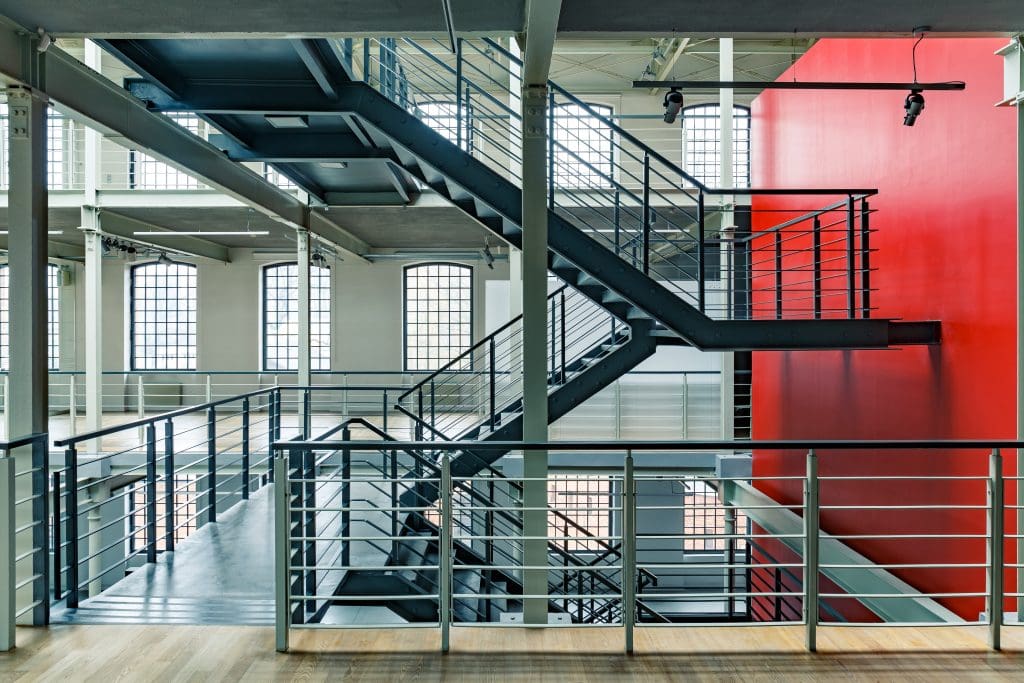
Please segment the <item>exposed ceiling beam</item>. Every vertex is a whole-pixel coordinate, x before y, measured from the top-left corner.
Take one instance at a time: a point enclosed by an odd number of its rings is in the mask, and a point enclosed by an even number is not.
[[[525,86],[546,84],[549,76],[552,55],[557,31],[562,0],[526,0],[525,49],[524,47],[522,81]]]
[[[106,234],[168,250],[227,263],[231,262],[228,247],[209,240],[192,236],[173,236],[175,230],[114,212],[107,209],[100,209],[100,231]],[[148,235],[142,238],[134,236],[135,231],[158,232],[165,232],[172,235],[168,240],[158,236]]]
[[[47,242],[47,257],[54,258],[72,260],[79,260],[84,258],[84,245],[70,244],[49,239]],[[7,252],[8,248],[8,236],[4,235],[0,237],[0,252]]]
[[[337,97],[337,90],[338,84],[334,76],[335,70],[334,65],[328,65],[327,60],[334,60],[335,56],[328,46],[324,45],[326,41],[318,39],[292,39],[290,42],[303,62],[310,74],[327,97],[332,98]],[[340,63],[335,68],[341,69]]]
[[[168,118],[147,110],[143,103],[115,84],[57,48],[52,46],[42,54],[37,53],[34,34],[0,16],[0,79],[26,85],[44,93],[62,105],[61,110],[101,132],[109,139],[126,147],[139,149],[201,180],[208,185],[291,227],[311,229],[308,206],[292,194],[281,190],[247,168],[228,159],[219,149],[191,133]],[[352,253],[358,255],[370,250],[366,243],[351,236]],[[45,72],[45,82],[35,75]]]
[[[672,55],[659,69],[654,80],[662,80],[666,78],[670,75],[673,68],[686,49],[690,42],[690,37],[680,39],[676,48]],[[658,90],[652,89],[650,94],[655,94]]]

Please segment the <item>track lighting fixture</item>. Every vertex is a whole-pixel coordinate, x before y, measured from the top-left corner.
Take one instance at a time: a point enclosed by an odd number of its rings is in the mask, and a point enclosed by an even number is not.
[[[663,104],[665,109],[664,118],[665,123],[670,124],[674,123],[683,106],[683,95],[678,88],[673,87],[665,96]]]
[[[485,245],[481,251],[481,256],[489,269],[493,270],[494,268],[493,263],[494,265],[495,258],[493,254],[489,248],[489,244],[485,242]]]
[[[905,113],[903,123],[906,126],[914,126],[917,118],[923,110],[925,105],[925,100],[920,90],[913,90],[906,97],[904,105]]]
[[[174,263],[167,255],[165,252],[161,252],[157,259],[157,263],[164,265],[173,265]]]

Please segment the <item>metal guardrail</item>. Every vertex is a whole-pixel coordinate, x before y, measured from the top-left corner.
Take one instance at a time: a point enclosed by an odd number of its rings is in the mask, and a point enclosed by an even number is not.
[[[666,601],[719,600],[762,615],[746,624],[803,623],[808,650],[816,650],[818,625],[854,625],[879,622],[878,616],[860,614],[866,609],[889,615],[886,624],[918,626],[967,623],[943,605],[954,605],[962,613],[981,600],[991,648],[999,650],[1001,629],[1008,623],[1003,607],[1012,599],[1024,610],[1024,592],[1007,590],[1003,579],[1009,571],[1021,577],[1024,562],[1007,560],[1006,547],[1019,546],[1024,535],[1005,531],[1004,516],[1024,517],[1024,503],[1005,501],[1005,482],[1024,479],[1005,473],[1002,450],[1024,448],[1024,442],[991,440],[910,440],[898,441],[512,442],[389,442],[387,448],[436,454],[441,475],[419,474],[441,490],[436,538],[440,584],[429,596],[438,602],[440,618],[428,624],[440,630],[445,644],[451,628],[465,625],[450,616],[466,600],[530,601],[566,598],[621,604],[621,612],[603,624],[623,628],[626,650],[632,650],[634,630],[658,625],[644,622],[645,609],[663,612]],[[474,505],[457,496],[458,485],[485,477],[451,476],[452,465],[464,452],[488,449],[605,452],[623,454],[622,471],[603,473],[612,493],[601,507],[616,521],[609,525],[608,537],[623,544],[617,591],[583,589],[577,593],[532,595],[524,591],[503,594],[459,588],[451,577],[460,567],[450,545],[491,539],[510,544],[514,551],[502,558],[503,568],[526,577],[535,567],[506,560],[537,536],[466,533],[456,520]],[[781,453],[787,464],[774,474],[696,476],[680,471],[636,472],[633,455],[642,452],[745,451]],[[685,515],[687,506],[662,500],[647,487],[661,483],[706,485],[721,502],[703,501],[727,517],[712,529],[651,530],[649,525],[637,525],[637,517]],[[272,446],[279,475],[295,486],[332,479],[328,469],[302,468],[295,463],[316,462],[315,454],[380,450],[381,441],[326,440],[277,442]],[[278,600],[291,608],[278,610],[278,647],[287,650],[289,629],[305,627],[329,628],[329,624],[295,621],[293,608],[303,601],[330,603],[332,596],[296,591],[299,574],[320,569],[316,562],[296,563],[295,554],[278,553]],[[929,466],[917,473],[907,459],[893,469],[900,474],[857,472],[850,451],[887,453],[890,464],[907,455],[949,451],[976,467],[987,460],[987,473],[936,475]],[[283,493],[278,496],[278,549],[293,547],[318,525],[316,496],[297,502]],[[721,584],[690,590],[663,584],[637,589],[636,574],[645,569],[678,579],[694,569],[704,581],[713,569]],[[778,491],[762,504],[734,504],[719,497],[730,484]],[[702,540],[720,544],[722,555],[694,567],[677,546]],[[883,549],[875,562],[849,564],[831,559],[837,546]],[[933,559],[892,558],[893,543],[906,548],[907,542],[927,545]],[[793,514],[799,525],[780,532],[765,525],[763,512]],[[888,581],[884,590],[858,588],[861,576]],[[928,511],[934,522],[921,529],[912,522],[919,511]],[[579,541],[570,535],[560,540],[557,528],[541,537],[546,541]],[[740,514],[759,520],[743,530],[736,523]],[[397,477],[402,488],[416,486],[416,476]],[[866,521],[872,514],[884,515],[885,529]],[[299,509],[308,515],[303,525],[288,517]],[[524,515],[530,508],[505,505],[498,508]],[[961,487],[966,501],[950,496],[948,487]],[[914,609],[878,608],[879,603],[906,604]],[[547,480],[525,477],[520,485],[546,484]],[[897,615],[931,614],[924,622]],[[496,564],[481,563],[473,569],[495,571]],[[866,482],[869,486],[851,490],[851,481]],[[827,528],[841,518],[842,529]],[[666,559],[666,543],[676,554]],[[934,547],[949,544],[938,556]],[[500,625],[523,625],[521,619]]]
[[[13,649],[15,642],[15,623],[42,625],[49,621],[48,531],[48,481],[47,434],[41,432],[0,443],[0,550],[0,652]],[[18,451],[28,451],[22,457]]]

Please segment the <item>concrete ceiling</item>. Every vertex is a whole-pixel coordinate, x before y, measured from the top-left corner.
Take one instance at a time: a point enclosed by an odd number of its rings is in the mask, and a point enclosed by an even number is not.
[[[909,32],[914,26],[929,25],[937,32],[964,34],[1008,33],[1024,29],[1024,4],[1018,0],[906,0],[897,3],[890,0],[790,0],[784,3],[759,0],[653,0],[625,5],[619,0],[562,0],[559,35],[634,37],[677,34],[692,36],[742,35],[873,35]],[[44,1],[0,0],[0,13],[28,27],[41,26],[56,35],[127,36],[245,34],[321,36],[366,33],[412,34],[445,32],[441,0],[387,0],[369,3],[365,0],[246,0],[241,11],[238,0],[136,0],[128,3],[123,0],[48,0]],[[451,0],[455,27],[462,33],[509,34],[524,30],[524,1],[520,0]]]

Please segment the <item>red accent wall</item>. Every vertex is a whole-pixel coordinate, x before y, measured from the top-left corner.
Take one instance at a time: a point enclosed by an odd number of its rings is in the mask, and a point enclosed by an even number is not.
[[[880,194],[872,199],[872,247],[875,317],[942,321],[942,345],[878,351],[757,352],[753,361],[753,437],[760,439],[1012,438],[1015,433],[1016,113],[993,105],[1002,98],[1002,60],[993,54],[1006,40],[925,38],[917,51],[920,81],[966,80],[966,92],[925,92],[926,108],[914,127],[902,126],[904,92],[766,91],[755,100],[752,112],[753,176],[755,187],[877,187]],[[910,81],[912,39],[828,39],[820,41],[779,80]],[[819,453],[821,476],[918,475],[986,475],[988,453]],[[937,482],[875,481],[824,482],[822,504],[985,504],[984,482]],[[822,514],[822,528],[832,533],[985,533],[983,512],[974,510],[906,511],[825,510]],[[984,559],[983,539],[931,540],[856,540],[849,543],[877,562],[978,562]],[[902,569],[894,572],[922,591],[984,592],[982,569]],[[804,471],[804,453],[757,452],[754,458],[755,476],[793,475]],[[800,500],[799,481],[759,484],[781,501]],[[964,618],[976,619],[984,604],[981,598],[942,600]],[[792,208],[783,198],[757,197],[754,210]],[[1008,473],[1015,458],[1007,452]]]

